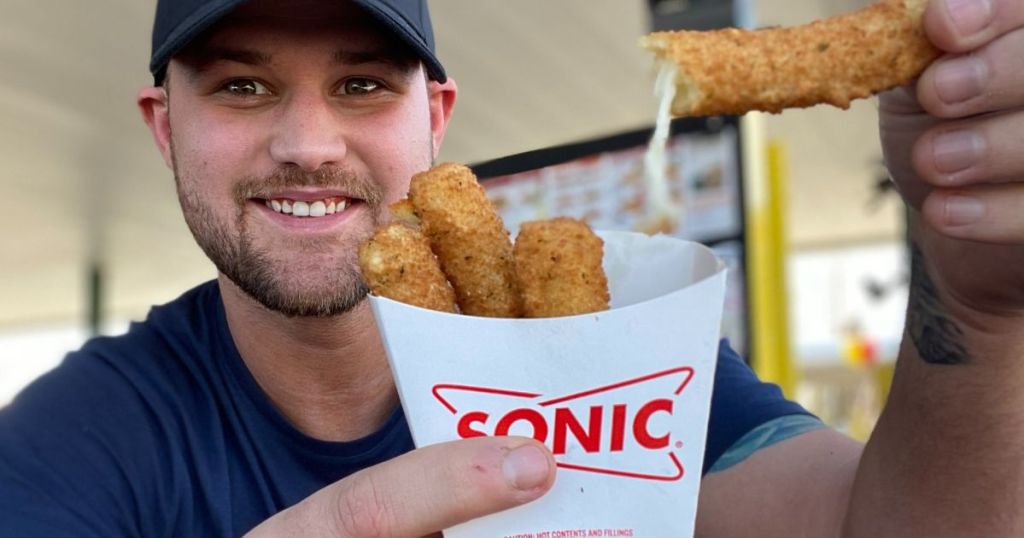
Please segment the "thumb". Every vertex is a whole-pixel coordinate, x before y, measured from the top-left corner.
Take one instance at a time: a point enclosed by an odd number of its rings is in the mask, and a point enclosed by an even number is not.
[[[415,538],[424,536],[472,519],[524,504],[543,495],[554,484],[555,464],[550,452],[542,445],[531,439],[515,437],[480,437],[424,447],[352,475],[321,490],[294,506],[281,512],[258,527],[248,536],[329,536],[343,538],[363,538],[378,537]]]

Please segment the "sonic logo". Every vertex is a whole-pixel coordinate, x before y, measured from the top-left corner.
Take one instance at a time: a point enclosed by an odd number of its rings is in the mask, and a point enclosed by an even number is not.
[[[648,480],[674,481],[683,478],[684,470],[676,451],[683,446],[681,440],[673,439],[672,420],[680,396],[694,375],[692,367],[678,367],[672,369],[554,398],[544,398],[542,394],[494,388],[452,384],[437,384],[432,389],[434,398],[456,418],[453,425],[458,438],[467,438],[483,436],[526,435],[548,445],[562,468]],[[611,467],[609,462],[638,460],[637,453],[669,458],[663,464],[653,464],[656,472]],[[460,410],[453,402],[459,399],[456,395],[472,396]],[[614,458],[609,455],[631,453],[629,458]],[[629,398],[616,398],[627,391]]]

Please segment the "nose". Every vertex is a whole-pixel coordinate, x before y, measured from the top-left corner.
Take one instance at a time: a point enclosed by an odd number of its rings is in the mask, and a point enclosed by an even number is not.
[[[345,157],[347,150],[341,118],[333,108],[326,97],[311,92],[307,94],[293,94],[283,104],[274,126],[270,149],[271,156],[276,163],[296,166],[307,172],[313,172],[326,165],[339,164]]]

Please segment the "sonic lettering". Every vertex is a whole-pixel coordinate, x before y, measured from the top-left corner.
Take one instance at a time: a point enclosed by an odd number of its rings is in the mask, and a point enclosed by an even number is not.
[[[674,400],[664,398],[652,400],[642,405],[630,416],[627,404],[614,404],[608,409],[603,405],[592,405],[584,412],[575,411],[569,407],[554,407],[553,418],[537,409],[527,407],[515,408],[497,417],[483,411],[472,411],[462,414],[457,421],[457,433],[460,438],[509,435],[515,428],[525,428],[529,431],[528,435],[543,443],[549,443],[555,456],[566,454],[569,443],[574,443],[588,453],[599,452],[604,445],[612,452],[622,451],[628,435],[641,447],[651,450],[665,449],[671,444],[670,432],[651,432],[651,418],[660,413],[671,416],[674,409]]]

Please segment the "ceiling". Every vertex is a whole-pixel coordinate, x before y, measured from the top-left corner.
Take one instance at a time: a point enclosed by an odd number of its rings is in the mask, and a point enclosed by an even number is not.
[[[0,13],[0,176],[4,190],[4,210],[0,212],[0,329],[81,320],[85,314],[87,261],[101,259],[106,272],[103,292],[111,317],[139,317],[150,304],[164,302],[215,273],[195,246],[179,214],[172,181],[134,107],[134,93],[148,81],[149,32],[155,0],[4,0]],[[648,27],[646,0],[436,0],[431,5],[440,56],[461,90],[441,159],[473,162],[649,125],[653,116],[651,60],[634,45]],[[818,108],[768,118],[766,130],[790,148],[792,240],[796,245],[892,236],[897,207],[890,203],[872,217],[862,211],[878,154],[873,103],[865,100],[849,112]],[[764,0],[755,5],[759,24],[793,24],[854,7],[859,0]]]

